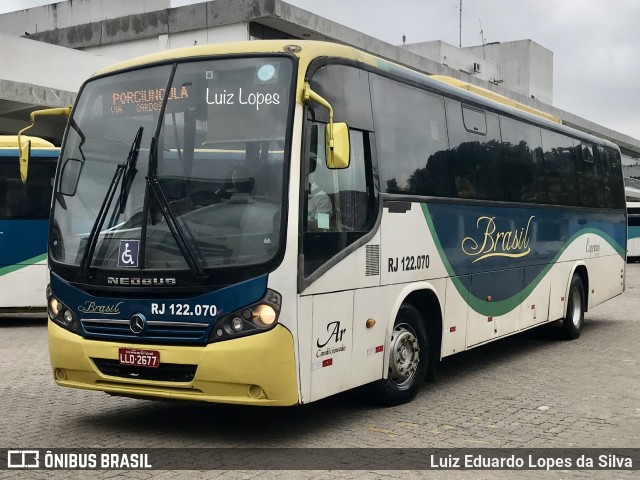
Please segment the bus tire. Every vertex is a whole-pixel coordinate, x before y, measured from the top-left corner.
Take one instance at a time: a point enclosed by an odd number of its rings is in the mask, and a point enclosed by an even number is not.
[[[429,359],[429,346],[426,327],[422,316],[415,306],[408,304],[402,304],[397,315],[389,343],[388,356],[389,364],[388,377],[380,380],[373,384],[374,399],[377,403],[388,406],[398,405],[409,401],[414,398],[421,387],[426,376]]]
[[[582,280],[579,275],[574,274],[571,282],[568,299],[568,303],[566,315],[562,322],[562,333],[564,338],[568,340],[577,339],[580,335],[583,327],[585,308],[585,294]]]

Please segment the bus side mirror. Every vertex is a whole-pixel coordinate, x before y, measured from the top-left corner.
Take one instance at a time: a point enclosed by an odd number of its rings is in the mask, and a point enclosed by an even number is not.
[[[349,155],[350,155],[349,133],[348,124],[341,122],[333,123],[333,109],[330,103],[318,94],[312,90],[309,83],[305,82],[303,97],[303,102],[313,101],[321,105],[327,109],[329,113],[329,122],[326,126],[325,136],[326,140],[326,166],[330,169],[343,169],[348,167],[350,163]]]
[[[27,140],[23,143],[20,143],[20,139],[18,142],[19,154],[19,166],[21,179],[23,184],[27,182],[28,172],[28,165],[30,157],[31,149],[31,140]]]
[[[79,180],[83,165],[83,161],[73,158],[67,159],[62,168],[60,178],[60,194],[67,196],[74,196],[76,193]]]
[[[326,166],[330,169],[341,169],[348,168],[350,163],[350,144],[349,131],[347,123],[340,122],[326,125]],[[333,141],[333,145],[330,145],[331,141]],[[330,131],[333,126],[333,132]]]
[[[23,145],[22,138],[23,133],[31,128],[35,125],[36,116],[64,116],[69,117],[71,113],[72,107],[68,105],[68,107],[44,109],[31,112],[30,117],[30,125],[26,127],[18,132],[19,163],[21,179],[23,183],[26,183],[28,178],[28,170],[31,146],[31,142],[28,138]]]

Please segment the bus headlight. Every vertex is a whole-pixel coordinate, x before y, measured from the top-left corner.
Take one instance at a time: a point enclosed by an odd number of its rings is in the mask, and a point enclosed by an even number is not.
[[[209,338],[209,342],[213,342],[225,340],[258,333],[273,328],[277,322],[281,305],[281,294],[272,290],[267,290],[266,294],[260,301],[231,313],[220,319],[214,326]]]
[[[59,313],[61,304],[60,303],[56,298],[52,296],[49,300],[49,312],[51,317],[57,317]]]
[[[231,326],[234,331],[237,332],[241,331],[243,328],[243,319],[239,317],[234,317],[231,321]]]
[[[271,325],[275,322],[277,315],[274,309],[271,305],[265,304],[259,304],[253,311],[253,320],[258,326],[263,327],[267,327]]]
[[[77,331],[78,327],[74,313],[55,297],[49,284],[46,291],[47,298],[48,314],[52,321],[68,330]]]

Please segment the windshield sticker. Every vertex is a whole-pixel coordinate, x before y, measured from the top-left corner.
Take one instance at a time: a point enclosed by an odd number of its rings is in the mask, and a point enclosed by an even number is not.
[[[121,267],[138,267],[139,240],[121,240],[119,249],[118,266]]]
[[[247,92],[240,87],[237,92],[228,92],[226,89],[222,91],[214,91],[207,87],[206,92],[206,101],[208,105],[246,105],[254,107],[256,110],[260,110],[261,105],[280,105],[280,93]]]

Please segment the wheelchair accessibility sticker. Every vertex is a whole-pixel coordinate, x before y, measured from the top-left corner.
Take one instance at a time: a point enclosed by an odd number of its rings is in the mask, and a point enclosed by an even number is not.
[[[118,267],[138,267],[139,249],[140,240],[120,240],[118,263]]]

